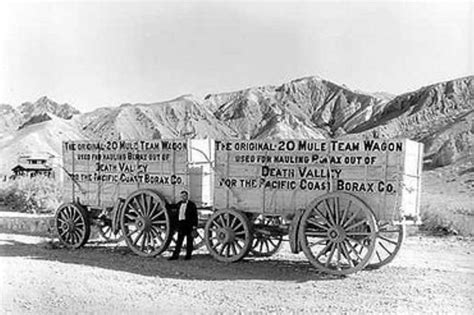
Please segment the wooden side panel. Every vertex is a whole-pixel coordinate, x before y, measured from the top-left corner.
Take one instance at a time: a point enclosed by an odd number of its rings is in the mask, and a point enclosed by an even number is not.
[[[167,200],[172,202],[180,191],[188,188],[188,176],[187,159],[188,145],[185,140],[177,140],[121,141],[75,141],[63,143],[63,166],[69,176],[65,176],[65,186],[64,193],[67,200],[75,200],[79,199],[81,203],[92,206],[103,207],[113,206],[118,197],[125,198],[134,191],[140,188],[153,188],[160,192]]]
[[[204,207],[212,206],[213,201],[214,175],[213,171],[214,157],[214,141],[210,139],[194,139],[189,141],[188,159],[189,185],[190,198],[199,206]]]
[[[404,165],[402,194],[401,207],[400,212],[401,210],[402,215],[413,218],[418,218],[420,214],[420,206],[421,186],[422,170],[423,144],[408,140],[407,141],[407,146]]]
[[[411,150],[407,150],[407,142],[403,140],[380,140],[369,139],[365,140],[330,141],[326,140],[290,140],[259,142],[255,141],[216,141],[214,201],[215,208],[234,208],[250,212],[283,214],[293,213],[299,209],[306,208],[309,203],[317,197],[332,191],[343,191],[356,195],[369,205],[379,220],[399,220],[401,216],[400,205],[405,178],[404,173],[404,164],[414,163]]]

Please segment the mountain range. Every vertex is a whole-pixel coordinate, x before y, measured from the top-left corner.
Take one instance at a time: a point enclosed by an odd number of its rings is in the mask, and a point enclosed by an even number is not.
[[[444,166],[474,157],[474,76],[466,77],[430,85],[411,92],[396,96],[383,92],[369,93],[354,90],[319,77],[313,76],[290,81],[281,85],[256,87],[228,93],[210,94],[201,99],[190,95],[185,95],[169,101],[147,104],[124,104],[117,107],[104,107],[83,114],[69,104],[59,104],[46,97],[42,97],[33,103],[28,102],[16,107],[0,103],[0,174],[7,174],[19,155],[26,153],[46,152],[55,156],[61,156],[61,142],[65,140],[92,139],[140,139],[185,137],[202,138],[278,139],[299,138],[317,139],[347,137],[408,138],[425,143],[425,160],[431,167]]]

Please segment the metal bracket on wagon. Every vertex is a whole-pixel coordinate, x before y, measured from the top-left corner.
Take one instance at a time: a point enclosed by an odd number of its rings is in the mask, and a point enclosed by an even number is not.
[[[302,251],[298,236],[298,233],[301,219],[305,211],[305,209],[299,209],[295,214],[290,224],[289,229],[289,240],[291,252],[297,254]]]

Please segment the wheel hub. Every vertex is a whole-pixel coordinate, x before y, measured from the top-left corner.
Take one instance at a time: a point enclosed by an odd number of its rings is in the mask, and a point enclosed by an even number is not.
[[[346,237],[346,234],[344,230],[341,226],[337,225],[329,230],[328,233],[329,240],[336,243],[340,243],[343,242]]]
[[[74,223],[71,221],[69,220],[67,221],[63,223],[62,222],[62,227],[64,231],[68,232],[72,232],[74,229]]]
[[[220,243],[230,243],[234,241],[235,237],[235,233],[232,229],[228,228],[222,228],[217,231],[217,237]]]
[[[151,228],[151,220],[148,220],[150,219],[143,217],[139,217],[141,218],[137,218],[136,223],[138,229],[145,231],[145,232],[150,230]]]

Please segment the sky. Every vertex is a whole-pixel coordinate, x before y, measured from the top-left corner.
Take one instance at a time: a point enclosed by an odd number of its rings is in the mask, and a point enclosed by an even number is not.
[[[434,83],[474,74],[474,4],[470,1],[397,1],[393,2],[331,1],[255,1],[184,1],[111,2],[75,1],[48,2],[42,1],[0,2],[0,102],[16,106],[27,101],[34,101],[45,95],[60,103],[68,103],[85,112],[103,106],[117,106],[124,103],[148,103],[168,100],[187,93],[202,97],[210,93],[219,93],[266,85],[277,85],[298,78],[316,75],[351,88],[369,92],[382,91],[399,94]]]

